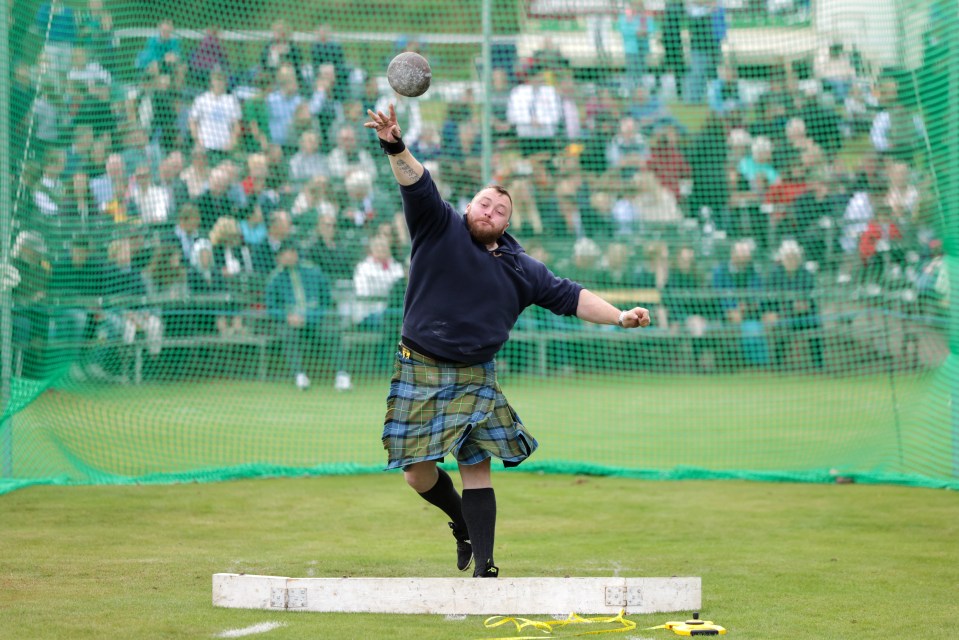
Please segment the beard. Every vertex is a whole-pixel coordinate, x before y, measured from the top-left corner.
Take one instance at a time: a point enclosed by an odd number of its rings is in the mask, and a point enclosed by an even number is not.
[[[503,234],[503,230],[499,230],[487,224],[482,224],[473,220],[471,216],[467,215],[467,223],[470,234],[475,240],[484,246],[496,242]]]

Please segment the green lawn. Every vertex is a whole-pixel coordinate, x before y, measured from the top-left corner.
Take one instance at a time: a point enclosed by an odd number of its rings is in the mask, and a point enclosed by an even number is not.
[[[875,375],[852,377],[772,376],[749,374],[720,376],[580,375],[546,379],[524,375],[503,375],[503,389],[541,445],[530,463],[551,470],[575,470],[586,464],[624,472],[666,471],[690,467],[719,473],[752,472],[779,474],[821,473],[827,481],[830,468],[888,482],[884,474],[912,474],[950,482],[952,461],[947,418],[935,410],[947,399],[932,374]],[[278,474],[352,464],[350,468],[376,472],[385,462],[379,439],[388,384],[386,377],[358,381],[351,393],[336,393],[320,380],[307,394],[297,391],[292,384],[215,381],[127,386],[63,388],[43,394],[13,419],[14,478],[64,478],[76,482],[109,483],[131,478],[152,481],[151,474],[183,474],[200,479],[216,478],[218,469],[259,465],[259,473]]]
[[[32,487],[0,497],[0,639],[211,638],[224,631],[272,621],[286,625],[257,637],[276,639],[416,638],[437,640],[496,638],[512,635],[509,631],[484,629],[480,615],[454,621],[441,616],[335,615],[216,609],[211,606],[211,575],[220,571],[304,577],[375,576],[455,576],[452,541],[441,515],[412,494],[397,474],[156,486],[98,487]],[[704,616],[728,628],[730,636],[743,639],[787,638],[795,640],[946,637],[959,611],[955,598],[955,568],[959,562],[959,505],[953,492],[890,486],[753,483],[734,481],[655,482],[624,479],[509,473],[495,476],[499,509],[496,559],[504,576],[702,576]],[[641,628],[688,616],[689,612],[631,617]],[[611,638],[672,638],[666,631],[636,631]]]

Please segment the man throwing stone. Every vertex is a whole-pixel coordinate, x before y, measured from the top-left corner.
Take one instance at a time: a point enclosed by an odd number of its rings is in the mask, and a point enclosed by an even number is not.
[[[496,380],[494,356],[504,344],[521,312],[533,303],[561,315],[574,315],[589,322],[631,328],[648,326],[650,318],[647,308],[620,310],[574,282],[554,276],[544,264],[528,256],[518,242],[506,232],[512,211],[512,198],[502,186],[487,186],[477,193],[461,216],[440,195],[429,174],[404,145],[392,104],[388,114],[368,112],[370,119],[364,126],[375,130],[399,185],[412,244],[411,261],[402,330],[388,400],[382,440],[389,457],[388,468],[403,468],[406,482],[426,500],[447,514],[457,545],[457,567],[464,572],[475,558],[474,577],[497,577],[493,552],[497,506],[491,480],[491,457],[498,457],[506,467],[519,465],[539,446],[507,401]],[[462,498],[457,492],[449,475],[436,464],[447,456],[456,458],[463,486]]]

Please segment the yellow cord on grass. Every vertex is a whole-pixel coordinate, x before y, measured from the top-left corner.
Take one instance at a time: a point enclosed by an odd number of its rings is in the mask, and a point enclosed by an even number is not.
[[[564,620],[556,620],[543,622],[522,618],[502,616],[494,616],[485,620],[484,624],[485,628],[494,628],[513,623],[518,633],[527,628],[537,629],[545,634],[551,634],[556,629],[575,624],[608,624],[617,623],[623,625],[619,628],[595,630],[572,634],[562,637],[569,637],[609,633],[626,632],[636,628],[636,623],[624,617],[625,610],[621,610],[618,615],[611,617],[583,617],[573,612]],[[539,640],[543,636],[512,636],[493,640]]]

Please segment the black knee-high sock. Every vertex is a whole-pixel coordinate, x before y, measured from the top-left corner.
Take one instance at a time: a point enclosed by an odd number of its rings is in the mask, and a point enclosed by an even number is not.
[[[462,510],[469,532],[475,560],[477,572],[485,569],[487,562],[492,562],[495,536],[496,510],[495,492],[491,487],[481,489],[468,489],[463,491],[462,502]]]
[[[451,520],[457,530],[465,533],[468,529],[467,524],[463,517],[462,500],[455,487],[449,475],[441,468],[437,467],[438,477],[437,481],[432,488],[419,494],[426,501],[441,509]]]

